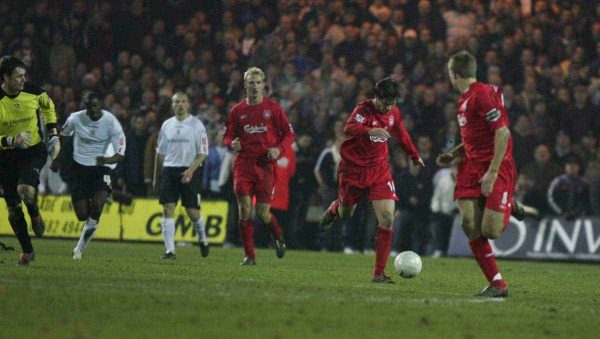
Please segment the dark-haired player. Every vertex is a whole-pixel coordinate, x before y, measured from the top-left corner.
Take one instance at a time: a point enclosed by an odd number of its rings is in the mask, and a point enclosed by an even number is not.
[[[338,171],[338,199],[332,202],[321,218],[320,225],[322,229],[327,229],[336,218],[344,219],[350,217],[361,198],[367,195],[372,204],[379,224],[376,235],[376,258],[372,281],[376,283],[394,283],[384,272],[391,246],[393,220],[397,198],[388,160],[388,149],[387,138],[394,137],[412,161],[414,166],[424,167],[424,164],[408,133],[404,127],[400,110],[395,103],[403,97],[401,86],[390,78],[384,78],[375,84],[375,97],[358,104],[346,123],[344,129],[346,137],[340,148],[341,160]]]
[[[234,163],[234,192],[238,200],[239,216],[238,223],[246,257],[242,260],[241,265],[256,265],[254,247],[252,217],[252,197],[256,196],[256,213],[258,217],[270,230],[275,244],[277,258],[282,258],[286,250],[281,227],[270,210],[270,206],[274,188],[275,172],[275,162],[283,152],[295,140],[295,135],[282,108],[276,102],[264,97],[265,77],[264,72],[259,68],[251,67],[244,74],[244,87],[247,94],[247,98],[234,106],[228,115],[224,141],[227,146],[237,154]]]
[[[39,212],[36,188],[39,182],[40,171],[46,163],[48,152],[54,157],[58,154],[60,146],[56,125],[57,120],[54,105],[43,88],[26,81],[26,65],[19,59],[12,56],[5,56],[0,59],[0,77],[2,81],[0,93],[0,185],[4,192],[4,198],[8,208],[9,222],[21,246],[22,250],[18,263],[19,266],[27,266],[36,256],[28,233],[26,220],[20,202],[24,201],[30,216],[34,233],[38,236],[42,236],[45,230],[43,220]],[[43,142],[48,138],[48,143]]]
[[[477,296],[496,298],[508,296],[508,288],[498,269],[494,255],[488,239],[495,239],[506,229],[513,206],[513,195],[516,177],[516,169],[512,154],[512,141],[509,129],[509,119],[504,106],[502,92],[498,87],[476,81],[476,57],[465,51],[453,54],[448,63],[448,71],[452,86],[462,94],[459,99],[458,122],[463,143],[454,149],[437,157],[437,163],[442,164],[447,163],[458,156],[464,154],[458,168],[454,197],[458,202],[462,220],[462,227],[469,240],[470,247],[489,284]]]
[[[111,164],[116,164],[124,159],[126,140],[120,123],[113,114],[101,108],[102,103],[101,96],[91,91],[84,99],[85,109],[71,114],[63,126],[60,135],[73,137],[73,162],[72,169],[73,177],[71,191],[72,204],[78,220],[85,222],[78,242],[73,251],[73,259],[80,260],[85,247],[89,244],[97,228],[104,204],[111,191]],[[51,168],[55,171],[58,167],[58,161],[54,161]],[[106,156],[111,144],[114,154]]]

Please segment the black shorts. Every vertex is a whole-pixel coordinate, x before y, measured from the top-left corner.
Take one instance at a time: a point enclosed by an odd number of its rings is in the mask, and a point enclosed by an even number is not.
[[[77,201],[87,199],[91,199],[96,192],[104,191],[110,193],[112,190],[110,185],[111,183],[111,168],[104,166],[85,166],[73,161],[71,168],[72,174],[73,176],[71,184],[71,196],[73,201]]]
[[[181,174],[188,168],[184,167],[164,167],[161,177],[159,200],[160,204],[173,203],[177,203],[180,196],[182,201],[182,205],[187,208],[199,208],[200,202],[201,178],[201,171],[197,169],[189,183],[185,184],[181,182],[182,176]]]
[[[25,150],[16,149],[4,150],[0,151],[0,181],[4,194],[4,198],[8,206],[17,206],[21,200],[17,192],[17,185],[26,185],[34,187],[36,190],[39,183],[40,172],[46,163],[48,154],[45,144],[41,142]]]

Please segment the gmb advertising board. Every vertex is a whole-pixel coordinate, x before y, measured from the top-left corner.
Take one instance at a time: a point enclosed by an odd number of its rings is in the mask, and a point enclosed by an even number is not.
[[[96,234],[94,239],[136,241],[155,241],[162,242],[162,236],[160,223],[162,208],[157,199],[133,199],[132,204],[127,206],[114,203],[105,205]],[[48,195],[39,197],[39,207],[46,224],[45,238],[79,238],[83,223],[78,221],[74,213],[69,196],[60,196]],[[208,239],[211,244],[221,244],[225,241],[228,210],[228,204],[224,201],[215,201],[203,200],[201,206],[201,217],[205,222]],[[179,204],[175,210],[176,229],[175,240],[185,242],[197,242],[197,234],[183,207]],[[10,235],[14,234],[8,222],[8,212],[4,200],[0,205],[0,235]],[[25,207],[23,207],[26,218],[29,221]]]
[[[551,260],[600,262],[600,218],[595,217],[570,220],[562,218],[527,219],[519,221],[511,217],[509,226],[500,237],[491,242],[497,257],[538,260]],[[460,217],[457,217],[454,223],[448,252],[448,256],[472,256],[467,240],[460,226]]]

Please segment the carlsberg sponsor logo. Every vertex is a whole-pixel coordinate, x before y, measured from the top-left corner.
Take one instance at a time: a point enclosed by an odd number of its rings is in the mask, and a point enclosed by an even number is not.
[[[267,126],[263,124],[259,124],[261,125],[244,125],[244,127],[243,128],[246,133],[251,134],[266,133],[267,131]]]

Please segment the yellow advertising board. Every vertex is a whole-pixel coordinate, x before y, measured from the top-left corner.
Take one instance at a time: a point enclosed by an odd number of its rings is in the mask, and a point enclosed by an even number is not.
[[[160,223],[162,212],[162,206],[158,203],[158,199],[133,199],[132,205],[127,206],[114,203],[105,205],[95,236],[95,239],[137,241],[163,241]],[[39,198],[39,207],[46,224],[46,229],[44,237],[79,238],[83,223],[77,220],[69,196],[58,196],[48,195]],[[207,237],[211,244],[221,244],[225,241],[228,210],[228,204],[224,201],[203,201],[201,205],[201,214],[206,226]],[[176,232],[175,241],[197,242],[197,233],[186,214],[184,206],[178,205],[175,212]],[[4,207],[0,209],[0,235],[12,235],[13,231],[8,223],[8,213],[5,203],[1,203]],[[25,206],[22,211],[27,215]]]

